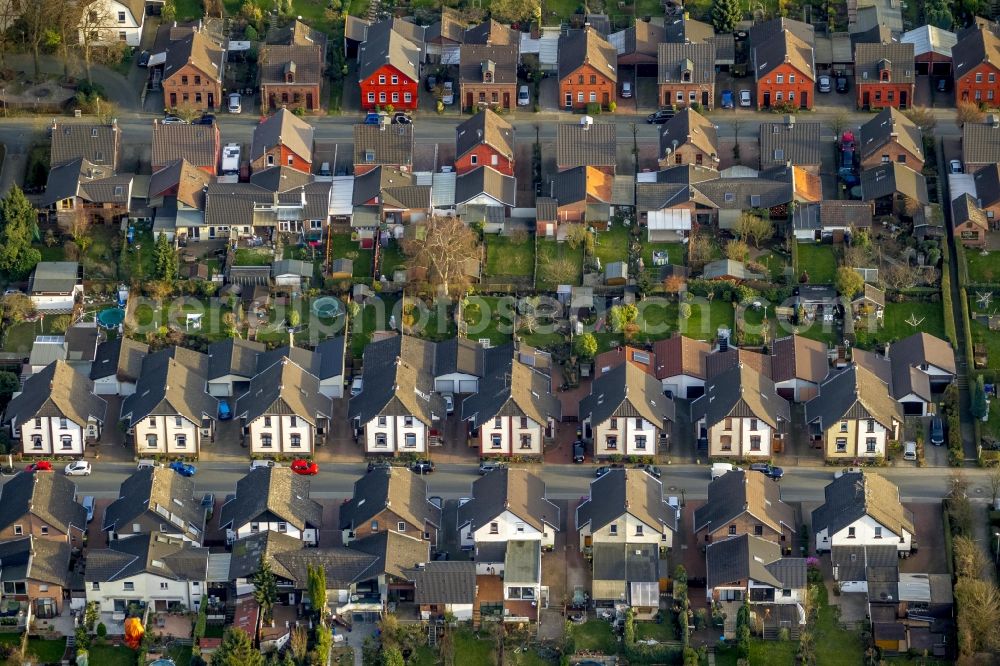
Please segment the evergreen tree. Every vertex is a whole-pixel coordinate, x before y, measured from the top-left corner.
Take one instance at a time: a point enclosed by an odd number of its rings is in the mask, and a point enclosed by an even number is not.
[[[265,662],[264,655],[254,648],[250,635],[238,627],[229,627],[225,633],[222,642],[212,655],[212,666],[264,666]]]
[[[6,197],[0,200],[0,271],[10,277],[25,277],[41,259],[41,253],[31,246],[32,240],[37,234],[37,213],[20,188],[14,184]]]
[[[176,252],[162,231],[158,236],[155,243],[154,250],[155,271],[158,278],[165,281],[172,282],[176,279],[178,272],[178,265]]]
[[[736,637],[739,656],[743,658],[748,658],[751,640],[750,619],[750,610],[748,600],[749,599],[745,598],[738,612],[736,622]]]
[[[737,24],[742,19],[742,14],[738,0],[713,0],[711,17],[712,23],[717,33],[733,33]]]
[[[308,565],[307,570],[308,579],[307,584],[308,591],[312,608],[322,622],[325,615],[325,610],[327,602],[327,588],[325,570],[324,566],[316,566]]]
[[[278,592],[276,579],[269,562],[262,556],[260,567],[257,573],[253,575],[254,593],[254,598],[261,608],[264,622],[270,622],[273,606],[277,601]]]
[[[926,23],[948,31],[952,28],[954,20],[947,0],[927,0],[924,6],[924,14]]]

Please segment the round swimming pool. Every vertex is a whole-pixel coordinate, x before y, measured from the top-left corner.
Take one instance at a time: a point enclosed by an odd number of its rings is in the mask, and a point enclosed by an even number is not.
[[[332,296],[320,297],[312,303],[311,310],[313,314],[322,318],[332,318],[344,312],[344,307],[340,300]]]
[[[97,318],[98,324],[107,329],[117,328],[124,320],[125,316],[125,311],[120,308],[108,308],[98,313]]]

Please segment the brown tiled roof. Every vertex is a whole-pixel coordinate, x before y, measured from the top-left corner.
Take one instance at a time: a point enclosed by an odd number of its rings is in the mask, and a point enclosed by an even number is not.
[[[517,72],[518,52],[507,46],[497,45],[463,44],[460,48],[459,83],[483,83],[487,69],[492,71],[493,83],[512,85],[517,84]]]
[[[14,397],[8,405],[3,419],[7,422],[15,419],[18,427],[33,418],[44,416],[65,418],[81,427],[85,428],[91,418],[104,422],[107,406],[104,400],[93,393],[93,382],[63,361],[57,360],[26,380],[21,393]]]
[[[151,176],[149,194],[152,198],[175,186],[178,188],[176,199],[188,206],[203,211],[205,200],[205,190],[212,180],[211,175],[182,159],[171,163]]]
[[[887,353],[894,366],[898,363],[913,367],[925,364],[930,364],[954,374],[956,370],[956,365],[954,349],[945,341],[927,333],[916,333],[891,345]]]
[[[895,141],[903,148],[920,160],[924,159],[921,133],[918,127],[900,111],[893,107],[887,107],[860,128],[859,150],[862,159],[866,159],[883,149],[888,143]]]
[[[589,27],[562,35],[559,39],[558,50],[558,72],[560,80],[574,72],[584,64],[590,65],[613,81],[617,82],[617,53],[614,47],[595,30]]]
[[[872,201],[883,197],[901,194],[913,200],[923,204],[929,203],[927,184],[923,174],[897,162],[892,162],[861,171],[861,189],[863,201]]]
[[[688,107],[680,111],[666,123],[662,127],[659,134],[659,159],[666,159],[670,153],[666,152],[675,150],[674,142],[676,141],[676,148],[689,144],[701,151],[711,156],[717,156],[719,152],[716,126],[709,119]]]
[[[819,394],[805,404],[805,419],[807,424],[819,419],[822,429],[827,430],[845,418],[860,419],[871,417],[891,432],[894,423],[903,424],[903,412],[899,402],[890,393],[888,385],[873,373],[861,366],[853,365],[832,376],[821,384]]]
[[[855,46],[855,84],[876,83],[880,80],[880,74],[884,61],[890,70],[890,80],[894,83],[915,83],[914,50],[913,44],[893,42],[894,43],[860,43]]]
[[[798,122],[795,116],[788,116],[783,122],[761,123],[759,131],[761,170],[777,166],[783,166],[790,161],[794,166],[819,166],[824,145],[821,141],[821,124],[817,122]]]
[[[466,24],[462,16],[457,10],[444,6],[441,10],[441,15],[440,19],[428,27],[425,34],[425,41],[435,43],[448,41],[459,44],[464,41],[464,35],[466,28]]]
[[[821,382],[827,375],[829,371],[829,363],[827,359],[827,349],[825,344],[799,335],[792,335],[774,341],[771,363],[771,376],[775,382],[779,382],[796,379],[817,383]]]
[[[182,159],[197,167],[209,167],[216,168],[219,157],[219,131],[216,125],[181,124],[177,123],[164,124],[154,119],[151,161],[153,166],[164,166]]]
[[[867,228],[871,226],[873,215],[873,205],[869,202],[838,200],[826,200],[813,203],[798,205],[793,213],[794,229],[849,228]]]
[[[82,158],[96,165],[107,165],[113,170],[117,168],[118,148],[120,144],[120,130],[117,125],[104,125],[57,123],[52,128],[50,166],[55,167]]]
[[[706,379],[706,361],[712,347],[706,342],[680,335],[676,335],[670,338],[654,342],[654,352],[656,356],[655,376],[659,379],[681,375],[687,375],[699,378]]]
[[[557,127],[556,156],[558,169],[566,169],[580,166],[613,167],[617,164],[616,148],[617,144],[617,125],[612,123],[595,123],[589,125],[560,123]]]
[[[654,374],[655,358],[655,354],[650,352],[626,345],[606,351],[597,355],[594,360],[595,376],[602,375],[634,358],[633,353],[645,354],[650,360],[650,364],[635,363],[637,367],[650,374]]]
[[[958,41],[952,49],[952,59],[954,70],[954,77],[957,79],[962,77],[974,68],[983,63],[990,63],[996,68],[1000,68],[1000,37],[990,30],[984,28],[963,33]]]
[[[485,44],[515,46],[519,45],[520,33],[492,19],[488,19],[482,23],[466,30],[464,36],[464,44]]]
[[[861,474],[845,474],[825,486],[825,503],[812,512],[812,528],[815,533],[825,529],[831,537],[837,532],[865,516],[870,517],[897,535],[904,529],[911,534],[915,533],[912,513],[901,504],[898,487],[877,473],[865,472]]]
[[[460,124],[456,127],[456,158],[461,157],[480,144],[485,144],[502,154],[512,158],[514,153],[514,131],[512,125],[499,115],[489,109],[485,109]]]
[[[290,25],[283,29],[278,30],[273,34],[273,40],[269,34],[269,43],[302,46],[310,46],[317,45],[325,49],[327,38],[323,32],[315,29],[303,22],[295,19]]]
[[[638,21],[624,32],[623,50],[620,56],[637,54],[652,57],[657,57],[658,45],[666,40],[666,31],[664,26],[644,21]]]
[[[408,167],[412,165],[414,140],[412,125],[377,125],[359,124],[354,126],[354,165],[380,165],[400,167]]]
[[[790,32],[807,45],[813,45],[815,38],[815,30],[812,25],[797,20],[785,18],[777,18],[756,24],[749,29],[748,37],[751,47],[759,46],[776,38],[783,32]]]
[[[768,377],[771,377],[771,360],[769,355],[764,354],[746,349],[730,347],[727,351],[723,352],[716,351],[707,355],[706,360],[706,379],[710,379],[740,364],[744,365]]]
[[[286,73],[293,69],[294,84],[321,84],[325,57],[321,46],[315,45],[306,46],[294,45],[268,45],[262,49],[259,57],[260,63],[260,79],[261,85],[286,84]]]
[[[972,196],[966,193],[952,202],[953,218],[953,223],[956,226],[966,223],[970,223],[984,230],[988,230],[988,219],[983,211]]]
[[[985,123],[964,123],[963,130],[962,147],[964,160],[968,164],[989,164],[1000,162],[1000,122],[995,122],[995,116],[988,116]]]
[[[780,65],[787,62],[811,80],[815,80],[814,59],[812,47],[791,32],[786,30],[779,35],[762,43],[754,48],[754,56],[755,78],[759,80]]]
[[[213,81],[221,80],[222,76],[223,50],[202,32],[196,31],[183,38],[170,44],[167,49],[163,76],[164,80],[171,78],[176,72],[189,63],[198,69]]]

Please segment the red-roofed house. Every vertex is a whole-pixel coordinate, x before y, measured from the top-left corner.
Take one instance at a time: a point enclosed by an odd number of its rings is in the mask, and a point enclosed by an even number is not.
[[[706,359],[711,350],[709,343],[679,335],[654,343],[653,352],[655,356],[655,376],[661,381],[664,391],[670,391],[674,397],[689,399],[693,399],[703,394],[706,377]]]

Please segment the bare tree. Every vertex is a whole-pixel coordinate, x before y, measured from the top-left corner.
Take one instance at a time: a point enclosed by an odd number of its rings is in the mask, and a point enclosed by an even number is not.
[[[989,480],[991,491],[992,503],[991,508],[995,510],[997,501],[1000,496],[1000,467],[994,467],[990,469]]]
[[[914,106],[904,112],[904,115],[916,125],[924,134],[932,131],[936,125],[936,119],[931,110],[926,107],[920,106]]]
[[[761,242],[771,237],[774,233],[774,225],[770,220],[751,213],[744,213],[741,216],[735,230],[738,236],[746,242],[752,243],[754,247],[759,249]]]
[[[984,122],[985,114],[975,103],[963,101],[956,104],[956,123],[960,126],[969,123],[975,124]]]
[[[79,28],[80,44],[84,62],[84,69],[87,80],[91,82],[91,68],[95,55],[96,49],[108,46],[117,42],[116,35],[112,29],[116,24],[116,18],[111,15],[111,3],[95,2],[83,8],[80,19]]]
[[[468,262],[480,258],[479,236],[456,217],[434,217],[424,224],[423,232],[418,238],[402,241],[403,252],[409,257],[408,265],[412,269],[419,269],[426,274],[427,281],[442,293],[451,295],[464,292],[469,285]]]
[[[25,41],[32,53],[35,79],[40,78],[40,64],[39,57],[41,48],[46,39],[46,32],[51,28],[53,17],[66,10],[64,3],[60,0],[29,0],[24,3],[21,16],[24,26]]]
[[[956,606],[958,610],[958,641],[960,653],[965,656],[970,657],[976,654],[995,651],[1000,645],[1000,636],[995,629],[1000,619],[1000,592],[991,580],[960,577],[954,587]]]
[[[915,268],[906,263],[892,263],[880,272],[880,278],[887,287],[897,290],[903,290],[911,288],[916,285],[919,277]]]

